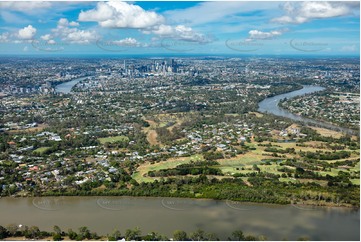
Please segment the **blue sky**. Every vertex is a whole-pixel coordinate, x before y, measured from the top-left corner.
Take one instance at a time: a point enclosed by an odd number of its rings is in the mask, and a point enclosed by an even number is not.
[[[89,54],[116,55],[167,54],[242,55],[313,55],[358,56],[360,51],[360,25],[359,2],[247,2],[243,1],[235,2],[130,2],[113,1],[115,2],[0,2],[0,55],[84,55]]]

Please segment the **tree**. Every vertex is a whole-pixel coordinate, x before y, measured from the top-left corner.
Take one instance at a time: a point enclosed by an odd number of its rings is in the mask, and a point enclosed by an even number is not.
[[[176,230],[175,232],[174,230],[173,236],[173,240],[178,241],[184,241],[188,240],[187,235],[188,234],[184,231],[180,230]]]
[[[62,231],[61,230],[59,226],[55,225],[53,228],[55,234],[61,234]]]
[[[253,170],[255,170],[259,172],[260,172],[260,168],[255,164],[253,166]]]
[[[62,240],[62,236],[60,234],[54,233],[53,236],[53,240],[56,241],[61,241]]]
[[[40,230],[37,226],[33,226],[31,227],[26,231],[25,232],[25,237],[27,238],[34,239],[39,238],[40,234]]]
[[[77,237],[77,233],[75,232],[71,229],[68,230],[68,235],[71,240],[75,240]]]
[[[80,227],[79,230],[79,234],[82,239],[80,240],[87,239],[91,239],[91,235],[89,229],[86,227]]]
[[[204,241],[206,236],[205,237],[205,232],[203,230],[199,229],[195,231],[196,232],[191,233],[190,238],[194,241]]]
[[[165,241],[169,239],[164,236],[159,234],[160,233],[154,232],[152,232],[142,238],[142,240],[149,241]]]
[[[7,230],[2,226],[0,226],[0,239],[2,239],[6,238],[8,233],[7,234]]]
[[[237,230],[233,232],[232,233],[233,240],[237,241],[241,241],[245,239],[243,238],[245,238],[243,232],[241,230]]]
[[[108,241],[117,241],[117,239],[115,239],[112,235],[108,235],[107,238]]]
[[[8,224],[6,228],[10,236],[15,236],[16,233],[18,229],[18,226],[14,224],[10,224],[9,226]]]
[[[219,239],[215,233],[207,233],[206,236],[206,240],[211,241],[218,241]]]
[[[61,232],[62,234],[62,232],[59,226],[55,225],[53,228],[54,232],[53,235],[53,239],[54,241],[58,241],[62,240]]]
[[[139,228],[137,226],[136,228],[132,230],[133,229],[127,229],[125,233],[125,239],[128,240],[138,240],[141,234],[141,232]]]
[[[244,240],[247,241],[255,241],[258,239],[256,237],[251,235],[246,235],[248,236],[245,236]]]
[[[257,240],[260,241],[267,241],[267,237],[263,235],[259,235]]]
[[[100,238],[96,232],[92,232],[91,234],[90,232],[90,238],[96,240]]]
[[[117,229],[115,229],[110,236],[108,236],[108,240],[110,240],[109,238],[112,238],[114,242],[115,241],[121,239],[121,234],[119,230]]]

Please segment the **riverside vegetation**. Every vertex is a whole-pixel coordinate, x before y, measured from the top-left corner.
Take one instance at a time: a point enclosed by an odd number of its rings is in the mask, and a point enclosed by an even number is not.
[[[152,232],[145,234],[143,234],[139,227],[132,229],[126,229],[123,235],[118,229],[114,229],[112,233],[105,235],[99,235],[95,232],[91,232],[87,227],[80,227],[77,232],[69,228],[67,231],[63,231],[60,227],[55,225],[52,232],[42,231],[36,226],[22,226],[20,227],[11,223],[10,225],[4,227],[0,225],[0,240],[45,240],[62,241],[60,240],[73,241],[93,240],[102,241],[117,241],[121,240],[126,241],[218,241],[219,239],[215,233],[209,233],[199,229],[191,233],[181,230],[174,230],[172,238],[170,238],[157,232]],[[263,235],[256,236],[242,233],[242,230],[236,230],[229,235],[227,239],[229,241],[263,241],[267,240],[267,237]],[[308,237],[301,237],[297,240],[308,240]]]

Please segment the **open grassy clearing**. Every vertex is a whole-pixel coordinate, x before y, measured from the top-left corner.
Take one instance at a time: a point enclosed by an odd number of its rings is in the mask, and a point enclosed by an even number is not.
[[[259,118],[263,117],[263,114],[258,112],[248,112],[251,114],[255,114],[257,118]]]
[[[272,147],[275,147],[281,149],[294,148],[296,152],[301,152],[299,151],[308,152],[316,152],[320,151],[327,152],[333,152],[335,151],[331,149],[326,147],[326,143],[322,142],[310,141],[312,142],[306,142],[302,144],[307,146],[305,147],[301,146],[297,146],[297,143],[295,142],[284,143],[284,142],[263,142],[259,144],[269,144],[271,143]],[[350,159],[358,158],[360,155],[358,151],[351,150],[349,149],[344,149],[344,151],[348,151],[351,152],[351,157],[349,158],[342,159],[330,161],[331,162],[342,161]],[[267,147],[254,145],[253,147],[256,147],[258,151],[262,154],[264,150]],[[291,156],[298,157],[300,156],[296,155],[291,155]],[[291,154],[285,154],[286,156],[290,156],[290,155]],[[324,145],[324,147],[320,146]]]
[[[258,166],[262,172],[265,172],[275,174],[281,175],[285,172],[281,172],[276,169],[283,167],[277,164],[272,163],[271,165],[260,165]]]
[[[319,171],[317,172],[323,176],[326,176],[327,174],[333,176],[337,176],[340,170],[341,171],[345,171],[344,169],[332,168],[331,167],[331,171]]]
[[[177,126],[178,126],[183,122],[185,118],[183,114],[171,113],[173,114],[160,114],[153,116],[155,117],[150,117],[144,118],[145,121],[149,123],[149,127],[147,127],[143,128],[143,132],[146,133],[147,137],[147,141],[152,145],[162,145],[157,139],[158,135],[155,129],[163,127],[167,127],[168,130],[172,132],[172,129]]]
[[[101,144],[110,143],[112,143],[120,141],[128,141],[129,143],[129,138],[125,136],[121,135],[120,136],[116,136],[101,138],[98,139]]]
[[[279,178],[279,181],[288,183],[289,182],[296,183],[300,182],[296,179],[291,177],[284,178],[280,177],[282,178]]]
[[[340,138],[343,134],[341,132],[335,131],[328,129],[316,127],[311,126],[309,127],[316,131],[321,135],[327,137]]]
[[[256,150],[252,150],[246,153],[232,158],[216,160],[221,164],[213,167],[218,168],[226,175],[231,175],[234,173],[244,173],[253,172],[248,169],[251,169],[254,164],[258,165],[261,164],[263,159],[270,159],[275,157],[269,156],[265,156],[261,154],[260,153],[258,149]],[[243,167],[246,170],[242,170]]]
[[[27,129],[13,130],[5,131],[11,134],[20,133],[34,133],[43,131],[44,129],[50,127],[46,124],[40,124],[36,127],[29,128]]]
[[[150,171],[158,171],[158,170],[174,168],[179,165],[184,164],[190,163],[191,160],[195,161],[204,159],[202,155],[195,155],[188,157],[172,158],[165,161],[162,161],[158,163],[151,164],[149,163],[140,165],[137,170],[132,176],[132,178],[136,180],[138,183],[143,182],[151,182],[157,179],[157,178],[144,177],[144,175],[148,173]]]
[[[238,173],[245,174],[255,171],[252,165],[257,165],[261,172],[266,172],[279,175],[284,173],[277,170],[282,167],[274,161],[271,161],[271,165],[266,165],[262,160],[283,160],[291,158],[300,158],[298,152],[303,151],[316,152],[321,150],[324,152],[334,152],[330,149],[326,147],[326,142],[316,141],[302,143],[308,147],[297,146],[297,142],[264,142],[260,143],[254,142],[245,144],[250,148],[257,148],[254,150],[250,150],[245,154],[237,155],[236,157],[216,160],[220,163],[212,168],[219,168],[225,176],[222,177],[232,177],[233,174]],[[192,160],[199,160],[203,158],[201,155],[183,158],[174,158],[154,164],[144,164],[137,168],[137,172],[133,174],[133,178],[140,182],[151,182],[161,178],[157,177],[152,178],[148,177],[144,177],[144,175],[151,171],[174,168],[179,165],[188,163]],[[271,144],[272,147],[279,149],[295,148],[296,154],[278,154],[284,157],[274,157],[271,152],[265,152],[266,146],[260,146],[260,144]],[[331,171],[315,171],[324,176],[326,175],[337,176],[339,171],[354,172],[360,172],[360,165],[359,163],[354,167],[350,168],[348,171],[341,168],[332,168]],[[311,182],[315,182],[323,186],[327,186],[327,182],[321,180],[303,179],[297,179],[290,177],[292,178],[280,178],[280,181],[300,182],[304,183]],[[359,153],[353,151],[351,157],[343,159],[330,161],[325,160],[327,162],[346,161],[344,160],[359,158]],[[352,183],[359,184],[358,179],[352,179]]]
[[[279,181],[287,183],[289,182],[294,183],[309,183],[313,182],[318,184],[322,186],[327,186],[327,181],[323,180],[306,179],[302,179],[298,178],[298,179],[290,177],[285,178],[281,177],[280,179],[279,177]]]
[[[156,131],[154,130],[149,130],[147,133],[147,141],[148,141],[150,145],[158,145],[159,143],[157,139],[158,135]]]
[[[308,179],[304,179],[298,178],[297,181],[303,183],[309,183],[313,182],[318,184],[322,186],[327,186],[327,182],[328,183],[326,180],[322,180]]]
[[[41,147],[37,148],[37,149],[33,151],[33,153],[37,153],[42,154],[51,148],[52,147]]]
[[[159,143],[157,139],[157,132],[155,130],[156,126],[157,128],[157,123],[152,120],[148,119],[144,119],[149,125],[149,127],[147,127],[143,128],[143,132],[146,133],[147,137],[147,141],[148,141],[150,145],[158,145]]]
[[[286,143],[287,142],[280,142],[274,143],[276,142],[271,142],[271,145],[274,147],[277,147],[282,149],[293,148],[294,148],[296,152],[303,151],[309,151],[314,152],[318,150],[331,151],[333,151],[332,150],[325,148],[320,148],[314,147],[316,146],[315,145],[304,143],[308,147],[303,147],[295,145],[298,143],[294,142],[290,142]],[[262,142],[262,144],[269,144],[270,142]],[[313,147],[311,146],[315,146]]]
[[[225,116],[237,117],[241,115],[237,113],[227,113],[229,114],[225,114]]]

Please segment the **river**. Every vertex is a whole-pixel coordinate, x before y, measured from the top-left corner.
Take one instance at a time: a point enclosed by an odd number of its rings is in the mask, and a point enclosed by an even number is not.
[[[42,230],[52,231],[54,224],[65,230],[71,228],[76,230],[82,226],[86,226],[91,230],[104,235],[111,232],[116,228],[124,234],[125,229],[139,226],[144,234],[152,231],[156,231],[171,237],[174,230],[179,229],[191,232],[199,228],[209,232],[214,232],[222,239],[226,239],[235,230],[241,229],[245,234],[264,235],[270,240],[296,240],[303,235],[312,240],[359,240],[360,212],[346,208],[322,208],[304,207],[289,205],[271,205],[208,200],[204,199],[162,198],[127,197],[59,197],[19,198],[8,197],[0,199],[0,225],[7,225],[13,223],[18,224],[39,226]]]
[[[55,91],[59,93],[62,93],[67,94],[71,92],[72,87],[78,83],[79,82],[89,77],[80,77],[82,78],[77,78],[73,80],[59,84],[60,85],[55,86]]]
[[[306,95],[307,94],[324,90],[326,88],[319,86],[303,86],[302,89],[278,95],[273,97],[267,98],[260,102],[258,111],[265,113],[271,113],[275,115],[285,117],[296,121],[300,121],[304,123],[309,124],[320,127],[327,128],[332,130],[341,131],[345,133],[353,134],[357,133],[354,130],[346,128],[341,128],[341,127],[324,122],[315,120],[297,115],[294,114],[284,109],[279,107],[278,104],[282,99],[287,98],[289,99],[298,96]]]

